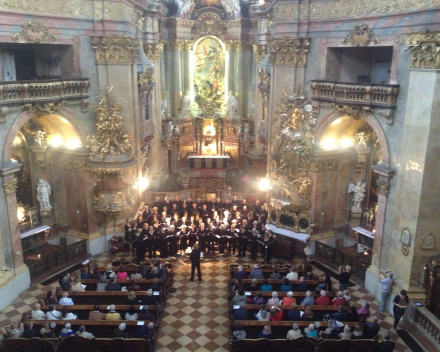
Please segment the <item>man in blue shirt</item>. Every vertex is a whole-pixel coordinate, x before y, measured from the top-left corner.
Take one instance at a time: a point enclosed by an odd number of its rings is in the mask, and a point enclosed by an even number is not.
[[[393,273],[389,272],[388,271],[387,276],[387,277],[381,280],[379,279],[380,284],[381,282],[381,304],[379,310],[381,312],[383,312],[386,308],[387,300],[389,295],[391,291],[391,287],[393,283]]]
[[[245,307],[245,303],[240,301],[239,308],[234,311],[233,315],[233,319],[236,320],[248,320],[248,310],[243,307]]]

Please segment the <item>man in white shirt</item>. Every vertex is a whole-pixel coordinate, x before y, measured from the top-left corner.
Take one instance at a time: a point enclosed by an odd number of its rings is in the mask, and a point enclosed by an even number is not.
[[[79,328],[79,329],[76,334],[76,335],[89,339],[93,339],[94,337],[94,335],[86,331],[85,330],[85,326],[83,325],[82,324]]]
[[[74,304],[71,298],[68,298],[68,293],[66,292],[65,291],[62,295],[62,297],[59,302],[60,305],[74,305]]]
[[[52,303],[50,306],[49,304],[49,309],[46,315],[46,318],[49,320],[56,320],[61,319],[62,315],[60,311],[55,310],[55,307]]]
[[[287,279],[292,280],[298,280],[298,273],[294,271],[294,270],[293,266],[290,270],[291,270],[286,276]]]

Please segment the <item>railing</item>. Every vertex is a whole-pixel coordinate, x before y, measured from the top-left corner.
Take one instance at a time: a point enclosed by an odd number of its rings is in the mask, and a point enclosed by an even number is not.
[[[58,266],[82,255],[87,253],[87,249],[86,240],[82,240],[65,247],[61,248],[54,252],[49,253],[40,257],[40,259],[32,260],[26,263],[29,268],[31,280],[47,272],[51,272],[54,268]]]
[[[362,286],[364,285],[366,272],[369,264],[361,261],[354,257],[342,252],[335,248],[329,246],[318,241],[315,241],[315,252],[314,259],[336,269],[337,269],[342,265],[350,265],[352,268],[352,277],[356,282]]]
[[[313,90],[313,98],[314,100],[331,102],[339,104],[344,104],[359,105],[374,108],[396,108],[396,102],[399,91],[399,85],[370,84],[348,83],[340,83],[327,81],[313,80],[311,86]]]
[[[88,97],[88,88],[90,84],[88,79],[80,78],[79,79],[65,80],[30,81],[2,82],[0,84],[0,105],[11,105],[19,103],[58,101],[75,98],[77,99]]]
[[[415,314],[413,318],[417,325],[430,335],[432,339],[437,343],[438,349],[440,349],[440,320],[425,307],[415,307]]]

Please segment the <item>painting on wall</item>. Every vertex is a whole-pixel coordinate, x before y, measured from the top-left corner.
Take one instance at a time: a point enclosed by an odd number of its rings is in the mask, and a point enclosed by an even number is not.
[[[219,109],[224,102],[225,96],[225,53],[222,43],[218,38],[211,36],[206,36],[199,41],[194,49],[194,65],[193,69],[194,89],[194,99],[198,109],[202,109],[203,106],[208,103],[212,104]]]

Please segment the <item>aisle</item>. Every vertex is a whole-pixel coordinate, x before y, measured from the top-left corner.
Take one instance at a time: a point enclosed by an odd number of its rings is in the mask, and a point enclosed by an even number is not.
[[[156,352],[166,352],[170,351],[177,352],[194,351],[225,352],[229,350],[229,327],[227,293],[227,281],[229,274],[229,261],[224,260],[223,256],[218,256],[201,265],[202,271],[202,282],[197,281],[197,276],[194,282],[189,282],[191,266],[189,260],[172,260],[174,271],[174,286],[178,291],[169,295],[163,314],[158,340],[156,346]]]

